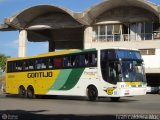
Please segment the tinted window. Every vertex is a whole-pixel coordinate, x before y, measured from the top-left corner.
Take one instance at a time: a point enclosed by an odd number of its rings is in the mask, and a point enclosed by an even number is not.
[[[54,59],[52,58],[48,58],[48,68],[51,69],[54,67]]]
[[[140,52],[136,51],[129,51],[123,50],[119,50],[115,53],[117,53],[117,57],[123,59],[141,59],[141,57]]]
[[[64,57],[63,58],[63,66],[64,68],[73,66],[71,64],[71,60],[70,56],[66,56]]]
[[[62,66],[62,58],[55,58],[54,61],[55,68],[61,68]]]
[[[8,72],[25,71],[43,70],[48,69],[62,69],[71,68],[88,67],[93,67],[97,66],[97,53],[95,52],[84,52],[84,53],[68,55],[63,56],[51,57],[29,59],[25,60],[17,61],[8,62]]]

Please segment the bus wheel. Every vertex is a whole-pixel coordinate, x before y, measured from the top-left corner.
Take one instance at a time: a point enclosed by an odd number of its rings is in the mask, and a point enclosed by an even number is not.
[[[35,96],[34,92],[34,88],[31,86],[30,85],[27,89],[27,97],[30,98],[34,98]]]
[[[98,96],[98,92],[96,87],[94,86],[89,86],[87,89],[87,96],[89,101],[95,101],[96,100]]]
[[[118,102],[120,99],[120,97],[112,97],[110,98],[112,102]]]
[[[21,97],[25,97],[26,93],[26,91],[24,87],[25,86],[20,86],[19,89],[18,95]]]

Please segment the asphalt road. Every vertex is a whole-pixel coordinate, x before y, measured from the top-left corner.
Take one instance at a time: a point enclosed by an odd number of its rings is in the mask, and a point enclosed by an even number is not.
[[[108,117],[114,117],[115,119],[115,115],[124,114],[159,114],[160,116],[160,95],[154,94],[150,94],[145,96],[129,97],[122,98],[119,102],[110,102],[110,99],[106,98],[102,98],[97,101],[93,102],[87,101],[87,99],[86,98],[76,97],[64,97],[60,96],[55,98],[51,97],[44,98],[38,99],[32,99],[22,98],[15,96],[7,96],[1,93],[0,98],[0,112],[2,116],[4,114],[16,115],[20,118],[24,117],[28,119],[31,117],[35,117],[44,118],[42,117],[48,118],[52,117],[57,118],[61,117],[65,117],[69,118],[67,120],[75,117],[82,118],[84,117],[88,119],[87,117],[95,118],[99,117],[103,118]]]

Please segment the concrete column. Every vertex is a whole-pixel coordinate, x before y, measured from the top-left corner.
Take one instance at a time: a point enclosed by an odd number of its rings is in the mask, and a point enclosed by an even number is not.
[[[93,28],[90,26],[89,26],[85,28],[84,33],[84,44],[83,42],[84,46],[84,49],[88,49],[92,48],[92,38]]]
[[[49,52],[54,52],[55,50],[55,44],[54,40],[49,40]]]
[[[25,57],[26,56],[26,52],[27,38],[27,31],[25,30],[21,30],[19,33],[19,40],[18,53],[18,57]]]

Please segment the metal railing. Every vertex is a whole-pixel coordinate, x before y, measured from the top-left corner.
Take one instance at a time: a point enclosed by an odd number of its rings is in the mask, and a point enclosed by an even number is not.
[[[146,33],[144,34],[137,34],[133,35],[129,34],[115,35],[101,35],[93,36],[93,42],[111,42],[126,41],[138,41],[149,40],[153,40],[160,39],[160,33]]]

